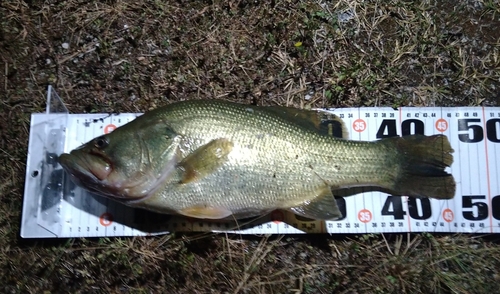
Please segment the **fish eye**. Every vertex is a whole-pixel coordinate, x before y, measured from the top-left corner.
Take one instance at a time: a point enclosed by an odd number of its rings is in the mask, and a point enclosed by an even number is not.
[[[107,137],[106,139],[103,135],[102,137],[96,138],[94,144],[95,147],[98,148],[103,148],[107,146],[108,146],[109,142],[108,143]]]

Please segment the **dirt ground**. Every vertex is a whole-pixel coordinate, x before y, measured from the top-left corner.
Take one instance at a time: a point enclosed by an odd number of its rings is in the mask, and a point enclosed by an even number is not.
[[[297,107],[420,106],[499,106],[500,100],[500,5],[498,0],[423,1],[292,1],[288,0],[258,1],[235,0],[231,1],[39,1],[3,0],[0,6],[0,284],[3,293],[113,292],[232,293],[496,293],[500,279],[500,248],[497,236],[413,234],[328,236],[302,236],[176,235],[143,238],[79,239],[29,241],[20,239],[19,230],[31,112],[44,112],[46,90],[49,83],[56,88],[72,113],[142,112],[175,101],[189,99],[222,99],[258,105],[292,105]]]

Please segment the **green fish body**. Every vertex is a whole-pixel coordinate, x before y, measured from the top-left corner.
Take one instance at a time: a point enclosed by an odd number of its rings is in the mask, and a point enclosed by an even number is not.
[[[390,138],[372,142],[352,141],[330,135],[335,131],[345,134],[345,129],[338,117],[329,118],[334,124],[329,129],[320,123],[324,115],[320,112],[281,107],[260,107],[213,100],[193,100],[170,104],[147,113],[108,134],[94,139],[81,147],[60,156],[60,163],[78,185],[92,192],[123,202],[128,205],[167,214],[176,214],[205,219],[242,218],[264,214],[276,209],[284,209],[309,218],[326,220],[340,218],[341,214],[331,191],[333,189],[370,186],[390,191],[396,195],[450,199],[455,195],[455,180],[444,169],[453,163],[452,150],[446,137],[441,135],[429,136],[416,135],[399,138]]]

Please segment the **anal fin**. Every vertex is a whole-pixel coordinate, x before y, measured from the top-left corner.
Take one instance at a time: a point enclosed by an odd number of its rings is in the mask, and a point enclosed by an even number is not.
[[[324,187],[318,191],[318,196],[314,199],[310,201],[304,202],[302,205],[290,208],[289,210],[294,213],[301,216],[312,219],[317,220],[335,220],[344,217],[340,211],[336,201],[329,187]]]
[[[233,143],[226,139],[222,138],[213,140],[199,148],[182,160],[177,166],[184,172],[181,182],[183,184],[191,182],[204,177],[212,173],[225,163],[228,155],[231,151],[233,147]]]
[[[199,205],[185,208],[177,212],[183,215],[189,217],[201,219],[223,219],[232,215],[232,212],[225,208],[219,207]]]

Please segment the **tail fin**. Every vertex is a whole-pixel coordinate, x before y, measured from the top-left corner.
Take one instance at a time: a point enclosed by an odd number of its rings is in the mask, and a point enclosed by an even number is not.
[[[391,143],[395,145],[401,162],[400,171],[396,179],[393,189],[401,195],[416,197],[427,197],[441,199],[450,199],[454,197],[456,188],[456,184],[452,175],[443,170],[452,164],[453,160],[453,150],[446,136],[442,135],[425,136],[421,135],[413,135],[400,138],[395,138],[387,139],[387,143]]]

